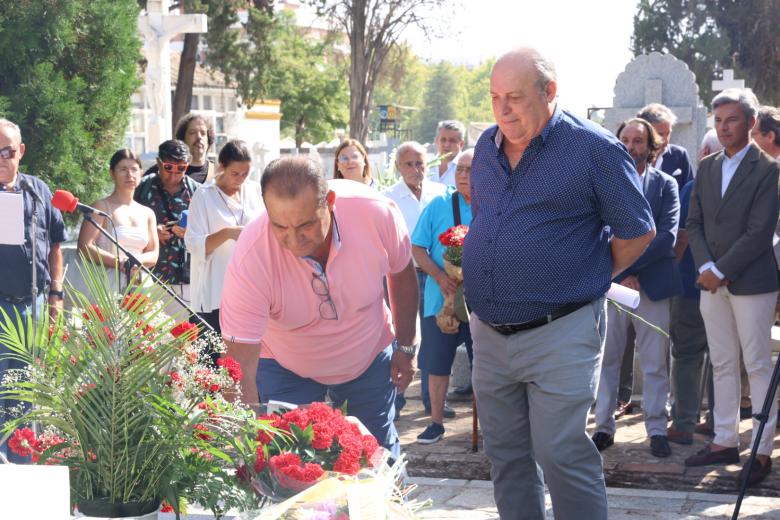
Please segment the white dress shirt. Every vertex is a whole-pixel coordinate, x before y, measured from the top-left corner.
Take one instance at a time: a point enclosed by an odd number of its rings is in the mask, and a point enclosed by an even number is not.
[[[214,182],[208,182],[197,190],[193,195],[190,203],[185,238],[185,244],[191,255],[190,276],[192,307],[198,312],[210,312],[219,308],[225,274],[236,244],[236,240],[227,240],[207,255],[206,250],[206,240],[208,236],[224,228],[228,227],[248,224],[264,211],[264,207],[259,183],[247,179],[242,186],[240,192],[240,202],[230,197],[220,190]]]
[[[441,184],[453,186],[456,184],[455,176],[455,172],[457,165],[457,157],[449,162],[444,175],[439,176],[439,165],[436,165],[430,168],[428,172],[428,179]],[[410,233],[414,230],[410,229]]]
[[[746,146],[729,158],[724,152],[723,156],[722,171],[721,196],[725,195],[729,184],[734,176],[741,162],[744,158],[750,146],[750,141]],[[714,262],[710,261],[705,263],[700,267],[699,272],[702,273],[709,268],[719,279],[723,280],[726,276],[716,268]]]
[[[447,186],[443,184],[424,179],[422,185],[421,195],[419,201],[417,198],[402,178],[395,184],[382,193],[395,202],[398,206],[402,214],[411,236],[423,210],[432,200],[438,196],[443,195],[447,192]]]

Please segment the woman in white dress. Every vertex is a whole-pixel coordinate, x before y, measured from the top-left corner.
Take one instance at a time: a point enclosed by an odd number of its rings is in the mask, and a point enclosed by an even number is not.
[[[140,161],[130,149],[120,149],[110,158],[110,174],[115,186],[110,195],[95,202],[93,206],[111,216],[115,227],[115,235],[118,242],[131,253],[145,266],[151,268],[157,263],[159,246],[156,229],[156,219],[152,210],[134,201],[133,194],[140,182],[143,174]],[[133,270],[132,263],[128,263],[127,256],[102,235],[91,223],[84,221],[81,226],[78,241],[78,252],[90,261],[102,263],[107,269],[119,269],[119,276],[108,275],[110,280],[118,279],[120,285],[114,290],[121,291],[126,285]],[[93,215],[94,220],[110,233],[114,231],[107,219],[98,215]]]
[[[205,184],[194,193],[190,203],[185,236],[185,244],[191,255],[190,275],[192,308],[219,333],[219,308],[224,277],[238,238],[244,227],[264,210],[259,182],[247,180],[251,165],[251,156],[245,141],[233,140],[226,143],[219,153],[217,174],[213,182]]]

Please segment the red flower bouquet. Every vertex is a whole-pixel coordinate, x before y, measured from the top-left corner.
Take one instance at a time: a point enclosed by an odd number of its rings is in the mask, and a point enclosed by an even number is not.
[[[457,283],[462,285],[463,277],[462,268],[463,248],[465,237],[469,229],[467,225],[458,225],[450,228],[439,236],[439,242],[446,247],[443,257],[444,269],[447,275]],[[458,292],[453,295],[446,295],[443,307],[436,315],[436,323],[445,334],[454,334],[458,332],[461,321],[467,321],[467,315],[465,311],[465,303],[462,288],[459,284]]]
[[[363,433],[358,425],[345,417],[342,412],[323,403],[314,403],[304,408],[297,408],[282,414],[268,414],[260,417],[261,422],[278,430],[278,435],[271,434],[267,428],[258,430],[253,460],[245,460],[245,464],[237,470],[238,478],[253,488],[258,494],[277,501],[288,498],[315,484],[330,474],[356,475],[362,468],[372,468],[382,460],[383,452],[373,435]]]

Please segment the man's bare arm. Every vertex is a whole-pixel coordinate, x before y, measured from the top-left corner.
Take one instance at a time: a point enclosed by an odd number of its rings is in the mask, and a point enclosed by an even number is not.
[[[258,364],[260,348],[260,344],[243,344],[225,340],[227,347],[225,355],[233,358],[240,364],[242,372],[242,378],[240,384],[242,402],[251,407],[257,413],[259,413],[259,401],[258,390],[256,384],[256,375]],[[227,398],[232,401],[237,397],[230,394]]]
[[[640,257],[646,248],[654,238],[656,233],[654,228],[647,233],[637,238],[625,240],[614,237],[611,240],[611,248],[613,264],[612,278],[613,279],[630,266]]]

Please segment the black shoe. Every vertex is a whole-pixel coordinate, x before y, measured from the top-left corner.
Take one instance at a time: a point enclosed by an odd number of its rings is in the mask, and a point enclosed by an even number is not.
[[[472,399],[473,393],[473,389],[471,384],[461,386],[457,387],[447,394],[447,399],[454,401],[468,401]]]
[[[668,441],[666,436],[660,435],[655,435],[651,437],[651,454],[656,457],[663,458],[667,457],[671,455],[671,449]]]
[[[432,444],[438,441],[443,437],[445,430],[443,425],[433,422],[431,422],[422,433],[417,436],[416,442],[419,444]]]
[[[443,413],[443,418],[448,418],[446,419],[454,418],[456,414],[456,413],[445,401]],[[429,406],[425,406],[424,409],[426,413],[426,414],[431,415],[431,407]]]
[[[719,464],[725,465],[730,464],[736,464],[740,462],[739,450],[735,447],[714,451],[709,444],[696,454],[689,457],[685,460],[684,464],[689,467]]]
[[[604,432],[596,432],[592,437],[592,441],[600,452],[606,449],[614,444],[614,436],[608,434]]]
[[[743,420],[752,418],[752,406],[749,406],[745,407],[740,407],[740,420]]]

